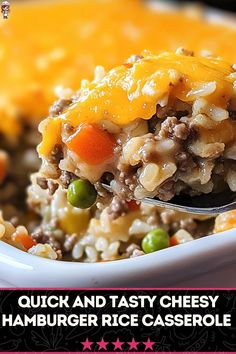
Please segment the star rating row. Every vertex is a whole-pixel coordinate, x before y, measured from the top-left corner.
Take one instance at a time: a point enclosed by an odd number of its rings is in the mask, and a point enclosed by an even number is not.
[[[149,337],[145,343],[145,341],[141,342],[136,341],[133,337],[131,341],[131,342],[122,342],[118,337],[117,340],[114,342],[106,342],[103,337],[100,342],[91,342],[87,337],[85,341],[80,343],[83,345],[83,350],[92,350],[92,345],[95,343],[99,346],[98,350],[108,350],[107,347],[107,345],[111,343],[113,346],[115,351],[116,350],[123,350],[123,348],[122,346],[126,343],[129,345],[129,350],[139,350],[141,347],[142,344],[145,347],[144,350],[153,350],[153,346],[155,343],[150,340],[150,338]]]

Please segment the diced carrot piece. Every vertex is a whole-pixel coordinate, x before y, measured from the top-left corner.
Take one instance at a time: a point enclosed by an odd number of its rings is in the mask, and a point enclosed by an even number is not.
[[[133,64],[131,63],[124,63],[123,65],[127,68],[132,68],[133,66]]]
[[[175,246],[179,244],[177,237],[174,235],[170,237],[170,246]]]
[[[4,165],[3,161],[0,160],[0,182],[1,184],[4,180],[6,175],[6,171],[5,164]]]
[[[36,243],[30,235],[24,234],[17,234],[15,238],[15,240],[23,245],[26,250],[27,250],[34,246]]]
[[[83,125],[67,140],[66,144],[69,149],[78,155],[80,159],[87,163],[92,165],[96,165],[102,163],[112,157],[114,152],[115,143],[115,139],[113,135],[93,125]]]
[[[236,228],[236,210],[232,210],[221,214],[216,217],[214,231],[216,233],[222,232],[233,228]]]
[[[7,154],[5,152],[1,151],[0,152],[0,185],[3,182],[7,174],[7,164],[8,166],[7,159]]]
[[[135,211],[139,210],[140,206],[135,200],[132,200],[128,202],[127,203],[129,210],[129,211],[133,212],[131,211]]]

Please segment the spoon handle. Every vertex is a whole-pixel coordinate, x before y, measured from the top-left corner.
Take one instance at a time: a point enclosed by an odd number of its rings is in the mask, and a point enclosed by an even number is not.
[[[187,213],[205,215],[210,215],[214,216],[214,215],[235,209],[236,209],[236,200],[233,201],[229,203],[217,206],[207,207],[184,205],[176,203],[166,201],[162,201],[158,199],[146,198],[142,200],[135,199],[139,202],[143,201],[142,202],[156,206],[164,208],[171,209],[182,212]],[[103,187],[110,192],[112,192],[112,188],[108,185],[102,183]],[[190,201],[194,201],[194,197],[189,196]],[[204,197],[204,203],[202,199],[202,201],[203,206],[206,202]],[[210,199],[207,200],[210,201]]]

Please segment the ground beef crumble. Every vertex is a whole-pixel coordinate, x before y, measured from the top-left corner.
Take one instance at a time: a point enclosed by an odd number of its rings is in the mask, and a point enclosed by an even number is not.
[[[59,184],[51,180],[47,180],[46,178],[42,177],[37,177],[36,181],[39,186],[44,190],[49,190],[49,195],[51,195],[51,196],[55,193],[59,186]]]
[[[179,151],[175,156],[176,161],[178,166],[178,170],[182,172],[184,172],[195,167],[196,167],[196,163],[194,162],[193,158],[190,153],[183,151]]]
[[[70,99],[65,99],[61,98],[54,102],[54,103],[51,107],[49,111],[49,113],[51,117],[55,117],[61,114],[65,109],[66,108],[72,103],[72,100]]]
[[[158,155],[156,147],[157,143],[157,137],[153,134],[148,134],[144,144],[140,155],[143,162],[155,162],[156,158],[157,160]]]
[[[164,139],[168,138],[175,139],[186,140],[188,137],[190,133],[188,126],[184,123],[179,121],[176,117],[168,117],[161,125],[161,129],[159,132],[159,136]]]
[[[140,163],[134,166],[130,166],[122,161],[118,162],[117,168],[120,171],[117,177],[120,184],[123,185],[126,190],[133,192],[137,186],[137,171],[143,164],[152,162],[154,163],[158,163],[159,154],[158,151],[158,142],[165,139],[170,139],[174,141],[176,146],[176,154],[173,156],[180,172],[183,172],[196,166],[190,153],[185,152],[185,147],[186,141],[190,135],[191,130],[185,123],[180,121],[174,116],[166,118],[160,125],[154,115],[151,119],[153,123],[153,127],[149,126],[149,130],[153,131],[155,126],[155,133],[149,133],[144,136],[143,137],[144,144],[140,150]],[[176,178],[175,174],[173,177],[163,182],[163,184],[158,187],[157,197],[162,200],[170,200],[176,193]],[[132,193],[127,193],[126,198],[132,197]],[[154,125],[158,123],[158,126]]]
[[[123,216],[127,214],[129,210],[128,207],[127,203],[126,201],[121,199],[117,196],[114,196],[111,203],[108,208],[108,213],[110,216],[112,220],[114,220],[121,216]]]
[[[122,184],[124,185],[124,191],[127,198],[129,198],[129,192],[127,195],[127,191],[134,191],[137,185],[137,174],[136,176],[137,168],[139,167],[135,167],[135,168],[128,165],[123,164],[119,166],[120,170],[119,176],[118,177],[118,181]]]
[[[58,252],[59,256],[64,253],[72,252],[71,251],[72,249],[76,242],[77,242],[78,238],[77,234],[65,235],[63,231],[57,226],[57,222],[52,220],[52,222],[50,226],[46,225],[41,225],[34,230],[31,235],[33,238],[37,243],[48,244],[57,252]]]
[[[48,184],[49,195],[51,196],[55,194],[53,193],[55,193],[59,186],[59,184],[54,182],[51,180],[49,180],[47,184]]]
[[[61,183],[64,188],[67,189],[69,185],[73,180],[77,179],[77,177],[74,173],[62,170],[64,171],[61,172],[60,181]]]
[[[37,177],[36,180],[37,184],[39,185],[41,189],[46,190],[48,187],[48,183],[46,178],[42,177]]]
[[[32,238],[38,243],[47,244],[51,245],[51,246],[55,251],[60,250],[61,250],[62,246],[60,242],[59,241],[55,239],[53,231],[49,230],[45,230],[43,226],[40,226],[31,234]]]
[[[48,159],[51,164],[58,165],[59,163],[63,158],[63,150],[62,145],[58,144],[55,144],[55,145],[50,154],[49,159]]]
[[[161,199],[159,200],[167,201],[173,198],[175,194],[175,182],[173,178],[171,178],[164,182],[162,185],[158,187],[157,198]]]

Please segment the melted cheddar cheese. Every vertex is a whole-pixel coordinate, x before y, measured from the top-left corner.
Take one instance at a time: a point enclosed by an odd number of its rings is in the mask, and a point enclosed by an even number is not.
[[[234,79],[229,76],[232,71],[230,65],[221,60],[202,58],[198,58],[170,53],[164,53],[157,56],[148,56],[138,61],[131,66],[122,65],[112,70],[98,83],[92,83],[83,91],[77,103],[71,106],[65,114],[66,119],[75,126],[82,122],[95,123],[103,119],[107,119],[119,125],[125,124],[129,123],[138,117],[145,119],[150,119],[156,111],[156,105],[159,100],[169,94],[185,102],[193,101],[194,97],[194,93],[204,89],[204,84],[211,83],[216,87],[210,98],[212,102],[218,104],[224,98],[225,106],[233,92],[233,87],[232,83]]]
[[[108,120],[118,125],[124,125],[129,123],[138,118],[149,119],[156,113],[156,104],[164,99],[170,100],[176,98],[186,102],[193,102],[198,94],[206,95],[208,101],[219,106],[226,108],[227,103],[234,94],[233,83],[236,77],[232,75],[233,70],[229,64],[220,59],[195,57],[166,52],[158,55],[148,55],[132,64],[124,64],[111,70],[98,82],[93,82],[89,83],[80,90],[78,101],[72,105],[60,116],[52,119],[48,118],[43,124],[43,141],[39,148],[40,154],[47,155],[51,149],[60,139],[59,131],[62,123],[68,122],[75,127],[83,123],[99,123],[104,120]],[[49,131],[54,131],[53,138]],[[205,92],[207,85],[211,88]]]
[[[204,22],[199,18],[192,18],[181,12],[157,12],[149,9],[145,2],[136,0],[82,0],[42,1],[31,1],[13,2],[11,14],[8,21],[0,19],[0,131],[13,136],[19,133],[22,119],[41,119],[47,114],[48,108],[55,98],[54,91],[55,86],[60,85],[74,89],[78,88],[80,80],[85,77],[91,79],[95,65],[99,64],[109,69],[122,62],[132,54],[141,53],[145,48],[154,52],[173,50],[180,46],[193,49],[197,55],[203,49],[212,51],[214,55],[221,56],[232,62],[236,62],[236,49],[232,44],[236,39],[236,31],[232,28],[227,28],[220,25],[211,25]]]

